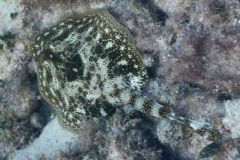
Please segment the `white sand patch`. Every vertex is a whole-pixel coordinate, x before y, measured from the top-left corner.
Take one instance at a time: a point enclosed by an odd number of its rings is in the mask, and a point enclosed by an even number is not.
[[[47,159],[56,159],[57,154],[61,151],[65,153],[72,153],[77,150],[76,149],[78,145],[77,139],[76,135],[65,130],[59,125],[57,118],[54,118],[44,129],[41,134],[39,138],[38,138],[31,144],[25,148],[17,151],[12,155],[10,157],[11,160],[24,160],[28,159],[30,160],[37,159],[43,155]]]
[[[232,138],[235,138],[240,137],[240,122],[239,124],[240,120],[240,99],[236,99],[238,100],[230,100],[225,102],[225,108],[226,112],[225,116],[223,120],[224,125],[225,125],[230,129],[232,134]]]
[[[21,29],[22,25],[22,19],[20,18],[12,19],[10,15],[12,14],[10,13],[18,13],[18,17],[23,8],[20,4],[21,0],[1,0],[0,3],[1,10],[0,13],[0,34],[2,34],[6,31],[17,30]]]

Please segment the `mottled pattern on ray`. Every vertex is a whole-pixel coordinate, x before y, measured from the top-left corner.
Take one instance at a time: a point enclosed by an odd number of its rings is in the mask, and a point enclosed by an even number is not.
[[[177,118],[168,106],[163,106],[141,93],[141,87],[145,84],[147,77],[141,56],[136,49],[132,38],[127,29],[118,23],[107,11],[101,10],[90,11],[81,15],[69,17],[53,26],[35,38],[32,48],[33,57],[37,65],[37,72],[41,94],[47,102],[57,110],[57,115],[61,123],[64,127],[77,132],[82,118],[84,117],[89,118],[104,116],[114,113],[114,107],[125,105],[131,106],[131,109],[139,110],[157,117],[166,117],[176,119],[181,122],[188,122],[183,117]],[[213,132],[207,127],[202,125],[199,127],[193,126],[193,122],[189,121],[189,126],[196,130],[209,134],[212,138],[214,133],[218,136],[217,133]]]
[[[38,75],[41,94],[50,104],[56,108],[64,124],[73,128],[80,122],[82,115],[89,117],[96,117],[108,114],[108,108],[100,106],[107,103],[115,105],[127,103],[130,96],[131,90],[139,90],[146,80],[146,74],[141,57],[135,48],[131,36],[127,30],[121,25],[107,12],[102,10],[91,11],[79,16],[70,17],[64,20],[45,31],[41,35],[36,38],[33,48],[33,55],[38,67]]]

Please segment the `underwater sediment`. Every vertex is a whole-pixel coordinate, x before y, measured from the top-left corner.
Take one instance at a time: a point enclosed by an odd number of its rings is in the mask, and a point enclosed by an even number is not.
[[[0,159],[42,159],[169,159],[196,159],[205,157],[209,159],[238,159],[240,146],[239,139],[239,109],[240,29],[240,2],[236,0],[229,1],[221,0],[174,1],[158,0],[140,0],[122,1],[118,0],[94,1],[77,0],[71,1],[46,0],[42,1],[16,0],[0,1],[0,61]],[[96,32],[101,26],[95,24],[95,19],[87,24],[82,22],[77,26],[67,21],[67,17],[82,15],[90,10],[100,9],[108,11],[112,18],[120,34],[119,40],[113,40],[110,36],[117,37],[116,32],[112,35],[107,34],[105,22],[101,32]],[[84,43],[73,44],[74,38],[81,39],[81,32],[92,32],[94,36],[85,36],[83,40],[89,43],[81,49],[87,51],[89,44],[95,43],[97,36],[105,47],[96,47],[93,52],[85,53],[107,53],[100,56],[93,56],[93,61],[113,67],[106,80],[102,75],[106,75],[100,65],[90,65],[82,57],[66,55],[66,50],[71,53]],[[78,132],[71,132],[72,127],[67,127],[57,121],[54,117],[60,113],[64,116],[63,108],[56,109],[60,102],[71,111],[66,113],[67,124],[71,125],[70,119],[74,117]],[[199,130],[198,125],[207,124],[221,133],[221,137],[213,141],[206,136],[209,130]],[[35,38],[42,33],[44,38],[33,44],[42,45],[42,57],[32,57],[33,51],[31,47]],[[169,106],[171,110],[164,108],[161,112],[162,118],[154,117],[155,113],[159,114],[159,110],[153,112],[152,101],[162,106]],[[84,103],[79,110],[83,117],[71,115],[74,110],[74,105]],[[183,117],[188,120],[195,120],[194,123],[180,123],[170,118]],[[57,77],[69,83],[70,89],[60,82],[58,87],[53,80]],[[41,74],[47,86],[43,89],[43,81],[39,81],[39,64],[43,66]],[[62,30],[62,34],[53,41],[55,35],[62,29],[60,24],[64,20],[63,28],[69,27],[67,31]],[[150,101],[139,101],[136,96],[146,95]],[[89,25],[78,32],[73,32],[80,24]],[[84,67],[92,73],[97,72],[100,76],[85,73]],[[119,53],[104,62],[104,58],[113,55],[108,53]],[[72,82],[81,80],[81,89],[77,88],[78,84]],[[132,63],[131,59],[123,59],[131,55],[136,58]],[[116,75],[123,75],[124,79],[114,79]],[[104,35],[107,41],[99,37],[97,33]],[[127,35],[127,43],[124,43],[124,35]],[[54,32],[54,27],[56,23],[58,28]],[[64,92],[56,93],[59,88]],[[75,93],[80,100],[74,99]],[[68,48],[62,46],[65,42]],[[48,95],[42,95],[44,90]],[[62,41],[69,35],[69,39]],[[114,87],[113,91],[109,85]],[[78,23],[75,18],[74,23]],[[62,56],[57,57],[63,52]]]

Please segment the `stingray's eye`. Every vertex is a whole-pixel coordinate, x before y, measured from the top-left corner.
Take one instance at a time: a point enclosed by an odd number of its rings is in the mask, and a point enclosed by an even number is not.
[[[76,54],[71,57],[70,57],[68,61],[71,63],[68,63],[67,61],[66,66],[66,77],[68,81],[73,81],[77,79],[78,78],[84,77],[83,76],[84,65],[80,55],[78,54]]]
[[[60,55],[62,54],[58,52],[55,52],[52,50],[48,48],[44,50],[43,50],[40,56],[42,60],[46,60],[55,62],[56,61],[62,61]]]

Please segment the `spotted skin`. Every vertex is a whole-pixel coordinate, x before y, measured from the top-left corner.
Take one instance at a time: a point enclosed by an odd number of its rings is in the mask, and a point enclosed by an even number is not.
[[[71,130],[78,131],[80,123],[82,118],[90,118],[103,116],[107,116],[113,112],[112,106],[118,106],[129,105],[131,109],[139,110],[157,117],[164,117],[177,118],[169,107],[161,105],[155,101],[141,93],[141,89],[146,83],[147,77],[141,56],[136,49],[131,35],[126,28],[119,24],[107,11],[100,10],[90,11],[78,16],[69,17],[53,26],[36,37],[32,46],[32,55],[37,65],[37,72],[40,90],[41,94],[47,102],[57,110],[58,118],[63,126]]]

